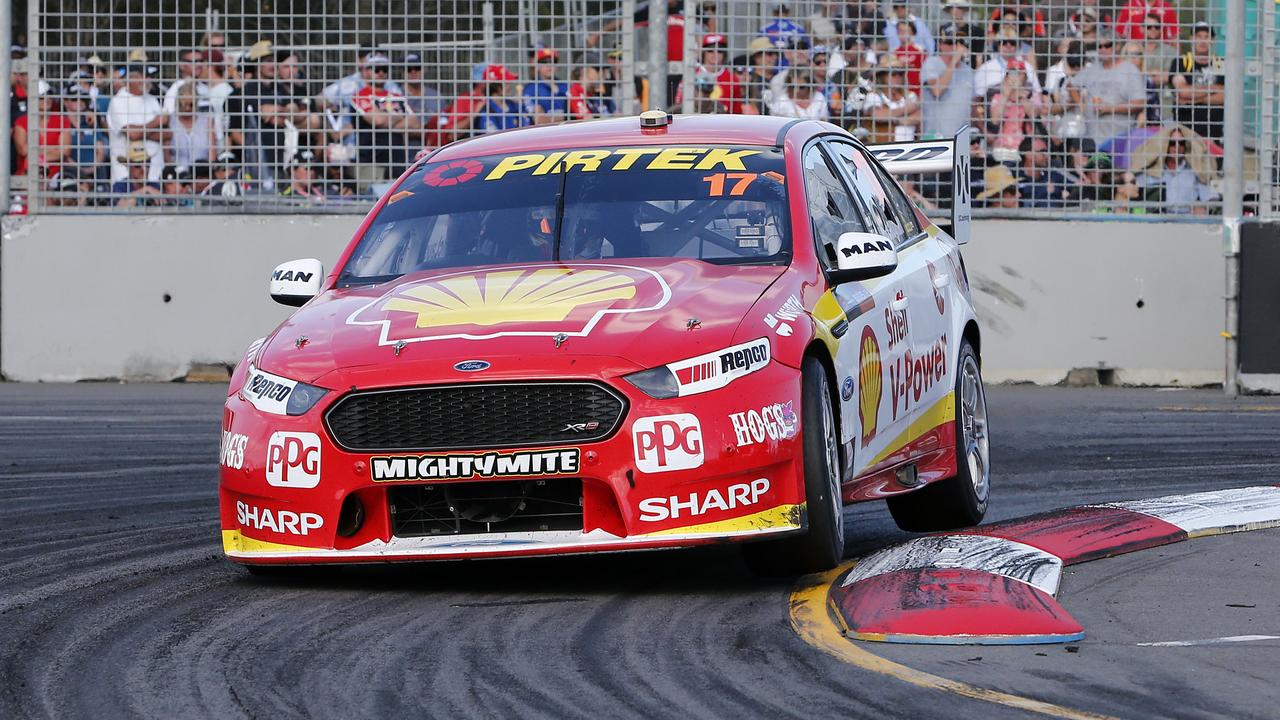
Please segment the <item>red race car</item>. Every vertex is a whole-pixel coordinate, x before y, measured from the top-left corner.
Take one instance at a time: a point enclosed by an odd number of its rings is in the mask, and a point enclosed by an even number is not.
[[[252,570],[276,565],[471,558],[664,548],[740,540],[750,564],[767,572],[813,571],[834,566],[843,554],[842,504],[884,498],[901,528],[935,531],[976,524],[986,511],[989,481],[985,395],[979,371],[980,340],[958,242],[916,209],[890,172],[954,172],[952,235],[968,236],[967,142],[948,140],[866,148],[836,125],[774,117],[674,116],[652,111],[641,116],[518,130],[459,142],[425,155],[382,197],[328,276],[314,258],[280,265],[269,282],[276,301],[302,307],[268,337],[252,344],[233,375],[224,414],[219,487],[224,552]]]

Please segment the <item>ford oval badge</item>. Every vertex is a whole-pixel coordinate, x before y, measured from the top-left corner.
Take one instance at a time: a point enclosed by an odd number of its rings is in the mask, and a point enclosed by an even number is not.
[[[482,371],[490,367],[490,363],[482,360],[470,360],[457,363],[452,367],[459,372],[475,372]]]

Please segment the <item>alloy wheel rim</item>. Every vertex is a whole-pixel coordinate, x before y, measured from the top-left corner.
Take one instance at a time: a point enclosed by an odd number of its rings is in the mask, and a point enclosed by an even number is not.
[[[985,392],[975,359],[971,356],[967,356],[962,366],[961,391],[961,423],[962,441],[970,477],[978,502],[985,502],[989,492],[989,443]]]

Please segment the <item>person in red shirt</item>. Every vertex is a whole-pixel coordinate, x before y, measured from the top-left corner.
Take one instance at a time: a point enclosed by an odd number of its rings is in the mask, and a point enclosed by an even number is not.
[[[704,74],[712,76],[719,91],[716,96],[725,106],[728,112],[734,114],[744,114],[744,108],[742,90],[732,69],[725,66],[727,43],[726,36],[718,34],[707,34],[702,40],[701,66],[697,69],[700,77]]]
[[[70,123],[66,115],[60,112],[57,104],[50,95],[50,87],[46,81],[40,80],[38,86],[38,105],[39,121],[42,125],[38,139],[39,166],[41,178],[47,179],[55,177],[61,171],[61,163],[70,151],[69,131]],[[15,137],[20,133],[24,148],[29,126],[29,115],[25,114],[16,119],[14,127]],[[28,170],[28,159],[24,153],[20,158],[16,174],[25,174]]]
[[[1148,14],[1155,14],[1160,17],[1163,25],[1164,41],[1176,43],[1179,37],[1178,18],[1176,10],[1165,0],[1129,0],[1116,16],[1115,31],[1118,37],[1141,41],[1147,40],[1144,30],[1144,22]]]
[[[914,24],[908,21],[899,21],[897,26],[900,45],[893,53],[907,70],[906,75],[909,88],[918,95],[921,90],[921,70],[926,58],[926,52],[917,44]]]
[[[487,101],[485,85],[480,81],[469,90],[463,91],[454,102],[447,106],[440,115],[428,121],[424,145],[428,147],[437,147],[469,136],[476,117],[484,107]]]
[[[574,80],[567,93],[569,119],[577,120],[612,116],[617,113],[612,99],[608,95],[598,68],[588,65],[576,67],[573,72]]]

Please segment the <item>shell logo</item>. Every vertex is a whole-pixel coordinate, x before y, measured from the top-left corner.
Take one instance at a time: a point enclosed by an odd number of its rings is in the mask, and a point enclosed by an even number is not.
[[[883,394],[883,375],[880,349],[872,327],[868,324],[863,330],[859,345],[859,404],[858,408],[861,427],[861,446],[865,447],[876,437],[879,409]]]
[[[670,288],[658,273],[633,266],[594,264],[587,265],[523,266],[438,276],[403,284],[352,314],[347,324],[381,326],[380,345],[440,339],[483,339],[511,335],[584,336],[607,315],[656,310],[666,305],[671,295]]]

